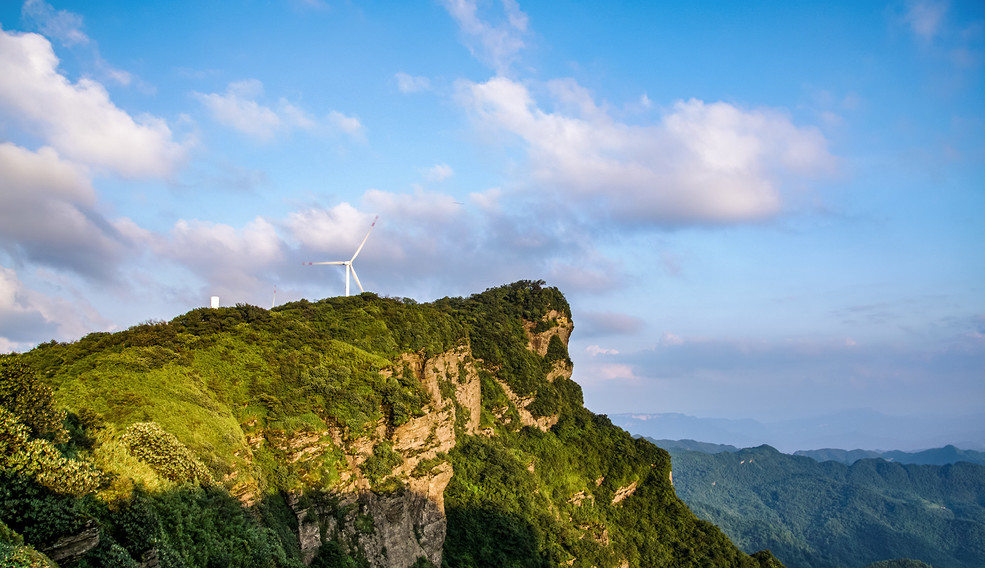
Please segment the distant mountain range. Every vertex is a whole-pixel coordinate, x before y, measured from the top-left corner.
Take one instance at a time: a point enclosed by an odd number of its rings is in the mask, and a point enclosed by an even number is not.
[[[851,465],[780,453],[769,445],[738,450],[731,446],[688,441],[654,441],[671,453],[674,489],[696,515],[717,525],[743,550],[768,549],[789,568],[861,568],[875,562],[904,558],[918,560],[938,568],[985,567],[985,466],[964,462],[945,465],[920,465],[889,462],[882,459],[861,459]],[[900,455],[920,459],[922,454],[942,453],[938,450]],[[911,561],[879,566],[921,566]]]
[[[702,418],[675,413],[633,414],[628,413],[609,415],[613,423],[636,435],[667,440],[691,439],[710,443],[740,447],[752,447],[767,444],[783,452],[791,453],[800,450],[814,450],[826,448],[863,448],[881,453],[886,450],[912,452],[951,445],[968,450],[985,451],[985,413],[958,417],[936,418],[897,417],[885,415],[871,410],[863,409],[842,412],[816,417],[770,422],[762,422],[750,419],[726,419]]]
[[[862,459],[881,459],[903,464],[934,465],[943,465],[966,462],[985,466],[985,452],[958,449],[951,444],[941,448],[930,449],[917,452],[860,450],[848,450],[828,448],[816,450],[798,450],[792,455],[809,457],[819,462],[832,461],[850,465]],[[693,451],[710,454],[726,452],[733,453],[740,451],[736,446],[710,443],[686,439],[682,440],[654,439],[647,436],[648,440],[669,451]]]
[[[942,465],[964,462],[985,465],[985,452],[970,450],[962,450],[950,444],[942,448],[929,449],[917,452],[904,452],[896,450],[883,452],[866,450],[846,450],[836,449],[802,450],[795,452],[795,455],[810,457],[818,461],[835,461],[850,465],[861,459],[878,458],[905,464]]]

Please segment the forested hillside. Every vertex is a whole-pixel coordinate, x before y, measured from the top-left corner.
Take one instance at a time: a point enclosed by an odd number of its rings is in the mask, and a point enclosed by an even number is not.
[[[372,295],[294,302],[269,311],[253,306],[195,310],[166,322],[149,322],[121,332],[91,334],[74,343],[46,343],[27,353],[0,357],[0,558],[5,566],[124,567],[400,567],[536,567],[779,566],[768,551],[746,556],[714,524],[696,518],[673,491],[668,453],[585,410],[566,349],[572,326],[570,308],[559,290],[526,280],[465,298],[448,298],[427,304]]]
[[[884,560],[906,558],[915,562],[884,563],[878,566],[911,566],[920,561],[938,568],[985,567],[985,466],[962,462],[945,466],[896,464],[880,459],[863,459],[850,466],[832,461],[820,463],[807,457],[783,454],[766,445],[732,452],[707,453],[671,448],[676,492],[697,515],[720,526],[739,546],[748,549],[769,548],[787,567],[861,567]]]

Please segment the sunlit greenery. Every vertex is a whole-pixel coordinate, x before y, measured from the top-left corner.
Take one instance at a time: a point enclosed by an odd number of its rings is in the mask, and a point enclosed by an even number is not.
[[[447,518],[444,566],[489,566],[776,566],[768,552],[751,557],[740,552],[715,526],[694,517],[669,486],[669,454],[583,409],[580,386],[553,371],[571,365],[565,342],[551,335],[543,356],[528,348],[530,335],[549,332],[572,316],[563,294],[539,281],[522,281],[464,298],[445,298],[429,304],[370,295],[288,303],[269,311],[253,306],[193,310],[166,322],[147,322],[117,333],[93,333],[73,343],[46,343],[27,353],[0,358],[0,549],[10,566],[30,565],[58,539],[95,530],[99,536],[84,553],[64,561],[68,567],[132,566],[155,561],[163,568],[228,566],[301,567],[298,520],[288,501],[317,502],[339,520],[351,514],[359,534],[374,534],[388,521],[342,505],[342,480],[358,474],[377,495],[401,495],[408,483],[452,467],[454,473],[444,495]],[[457,370],[438,380],[440,397],[456,408],[455,449],[423,459],[403,478],[393,472],[406,461],[388,437],[399,427],[433,410],[434,398],[407,365],[405,354],[422,361],[458,349],[466,353]],[[467,412],[454,395],[466,377],[474,364],[481,387],[481,435],[466,435]],[[366,566],[366,560],[350,542],[328,541],[313,559],[311,566]],[[524,425],[513,395],[528,401],[525,411],[556,424],[547,431]],[[337,440],[367,448],[358,468],[350,465]],[[415,568],[431,565],[418,557]]]

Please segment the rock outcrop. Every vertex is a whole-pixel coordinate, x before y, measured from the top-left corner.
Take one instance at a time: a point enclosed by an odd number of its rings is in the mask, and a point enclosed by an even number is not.
[[[42,550],[47,557],[56,562],[70,562],[82,556],[97,546],[100,540],[99,536],[100,532],[98,527],[91,523],[80,532],[76,534],[60,538],[48,547]]]
[[[343,543],[350,553],[364,556],[373,568],[407,568],[423,557],[436,566],[441,565],[446,529],[443,494],[454,473],[446,455],[456,445],[456,426],[466,435],[481,434],[482,390],[476,362],[468,342],[431,358],[419,353],[404,353],[392,367],[381,372],[386,376],[405,375],[408,371],[420,383],[430,399],[422,416],[415,417],[388,432],[381,421],[371,435],[348,441],[337,428],[321,433],[305,433],[289,439],[273,439],[290,463],[317,460],[327,451],[341,448],[346,465],[339,473],[341,478],[321,503],[312,504],[301,495],[294,495],[290,502],[297,516],[303,559],[309,564],[328,540]],[[552,337],[557,335],[566,347],[572,328],[568,317],[551,310],[540,325],[545,331],[534,333],[538,322],[524,322],[529,349],[542,356],[546,354]],[[361,469],[381,443],[388,444],[400,457],[400,462],[385,479],[374,485]],[[535,417],[527,408],[534,398],[517,396],[508,385],[496,379],[524,424],[546,430],[557,422],[557,416]],[[548,375],[550,381],[571,376],[571,364],[566,361],[557,361]]]
[[[330,541],[341,543],[350,554],[363,556],[373,568],[407,568],[423,557],[436,566],[441,564],[446,528],[444,508],[444,490],[454,473],[446,455],[456,444],[456,424],[467,434],[478,434],[481,414],[481,383],[468,343],[430,358],[420,354],[405,354],[389,369],[380,372],[385,376],[402,375],[408,370],[426,391],[429,402],[423,406],[423,413],[388,431],[382,419],[370,434],[350,440],[338,427],[321,432],[301,432],[288,437],[277,431],[255,431],[246,437],[252,452],[267,444],[277,450],[287,464],[303,466],[324,460],[327,453],[341,451],[344,463],[338,472],[338,479],[327,494],[312,497],[301,492],[291,495],[288,501],[296,514],[303,561],[310,563],[324,544]],[[381,443],[399,456],[399,463],[382,479],[371,480],[364,471],[364,467]],[[254,492],[243,490],[242,495],[252,496]]]

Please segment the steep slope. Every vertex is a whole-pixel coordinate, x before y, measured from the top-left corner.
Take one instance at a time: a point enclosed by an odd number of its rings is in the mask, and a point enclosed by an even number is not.
[[[788,567],[862,567],[869,563],[896,558],[920,560],[939,568],[985,566],[985,467],[964,462],[945,466],[907,465],[866,458],[849,466],[832,461],[819,463],[810,458],[783,454],[766,445],[732,452],[708,453],[671,449],[677,494],[701,517],[717,524],[740,546],[750,550],[768,546]]]
[[[0,439],[0,554],[34,547],[65,566],[415,566],[775,566],[768,552],[746,557],[714,526],[695,517],[673,493],[668,453],[621,430],[583,408],[580,388],[572,380],[566,342],[573,328],[569,305],[556,289],[525,281],[464,298],[448,298],[429,304],[364,295],[288,304],[269,311],[252,306],[195,310],[167,322],[149,322],[116,334],[94,333],[72,344],[45,344],[26,354],[5,357],[1,383],[27,385],[30,392],[53,388],[53,400],[67,411],[64,434],[27,430],[24,405],[9,404]],[[12,450],[32,444],[58,450],[58,460],[23,463]],[[81,467],[94,482],[83,488],[64,475]]]

